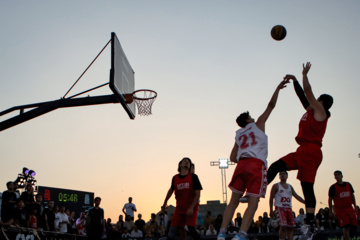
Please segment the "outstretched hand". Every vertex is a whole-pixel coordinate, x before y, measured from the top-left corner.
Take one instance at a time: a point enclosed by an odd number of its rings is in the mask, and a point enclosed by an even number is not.
[[[290,81],[291,79],[293,82],[297,81],[296,77],[293,75],[288,74],[282,79]]]
[[[285,79],[284,77],[284,81],[283,79],[278,86],[279,89],[281,89],[285,88],[287,83],[289,83],[289,79]]]
[[[309,62],[307,62],[305,66],[305,64],[303,64],[303,69],[302,73],[303,75],[307,75],[307,74],[309,71],[311,67],[311,63]]]

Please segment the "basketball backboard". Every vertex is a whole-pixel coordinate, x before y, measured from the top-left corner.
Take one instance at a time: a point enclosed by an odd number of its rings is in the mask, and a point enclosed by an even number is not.
[[[110,83],[109,85],[111,89],[120,102],[131,119],[135,119],[135,101],[127,105],[125,98],[125,94],[131,94],[134,92],[135,86],[134,72],[126,56],[116,35],[113,31],[111,34],[111,60],[110,79]]]

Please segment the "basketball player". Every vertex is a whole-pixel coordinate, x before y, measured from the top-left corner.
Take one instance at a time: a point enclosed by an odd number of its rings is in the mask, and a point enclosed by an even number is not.
[[[201,184],[197,175],[190,172],[191,164],[192,164],[190,158],[183,158],[178,165],[178,170],[179,174],[173,176],[171,186],[167,193],[162,207],[161,208],[163,211],[167,206],[167,202],[175,191],[176,205],[175,210],[172,218],[171,223],[170,229],[167,238],[169,239],[173,239],[176,237],[176,233],[178,232],[182,240],[186,240],[186,236],[185,225],[189,226],[188,227],[189,233],[193,239],[200,240],[200,237],[195,228],[197,215],[197,209],[200,196],[200,192],[202,188]]]
[[[279,231],[279,240],[285,240],[286,235],[288,240],[293,240],[293,229],[296,225],[292,208],[292,195],[300,202],[305,204],[305,200],[298,195],[290,184],[287,183],[288,175],[287,171],[283,171],[279,173],[280,182],[273,185],[271,192],[269,203],[270,205],[270,216],[276,215],[279,221],[280,228]],[[275,206],[275,213],[273,208],[274,204]],[[275,198],[275,205],[274,203]]]
[[[331,186],[329,190],[329,197],[328,201],[330,212],[328,217],[333,218],[333,201],[334,203],[334,208],[337,219],[339,224],[343,229],[344,240],[350,240],[350,230],[356,230],[357,226],[357,211],[356,202],[352,185],[348,182],[343,182],[343,176],[341,171],[338,170],[334,172],[334,176],[336,181],[336,183]]]
[[[314,217],[316,202],[314,190],[314,183],[317,170],[322,160],[322,153],[321,149],[323,136],[324,136],[328,119],[331,116],[329,110],[333,103],[333,99],[330,95],[322,94],[317,100],[314,96],[307,75],[311,67],[310,62],[307,62],[305,66],[303,63],[303,83],[304,91],[294,75],[286,75],[284,79],[293,81],[295,90],[306,112],[302,117],[299,124],[299,131],[295,140],[300,145],[296,151],[285,156],[272,164],[268,170],[267,178],[269,183],[273,180],[277,173],[283,171],[298,170],[297,178],[301,181],[302,190],[305,199],[306,213],[306,227],[308,228],[314,226]]]
[[[231,200],[225,210],[220,231],[217,238],[219,240],[225,240],[226,236],[226,229],[232,218],[241,198],[246,190],[248,198],[248,207],[243,215],[243,219],[238,234],[235,235],[233,239],[238,240],[242,240],[247,239],[247,233],[257,209],[259,198],[265,196],[266,188],[267,184],[266,179],[266,174],[268,147],[267,136],[265,133],[265,123],[275,107],[280,90],[285,87],[289,80],[283,80],[277,87],[263,114],[256,121],[246,112],[242,113],[236,120],[240,128],[236,133],[235,143],[230,155],[230,161],[237,163],[231,182],[228,187],[232,190]]]

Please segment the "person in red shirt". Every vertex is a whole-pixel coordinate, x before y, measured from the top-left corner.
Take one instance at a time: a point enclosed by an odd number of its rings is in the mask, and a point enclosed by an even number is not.
[[[188,227],[189,233],[193,239],[200,240],[200,237],[195,228],[194,219],[196,219],[197,215],[198,202],[200,197],[200,192],[202,188],[201,184],[197,175],[191,172],[190,173],[191,163],[191,159],[186,157],[179,162],[178,167],[178,172],[180,173],[173,176],[171,186],[167,193],[163,204],[161,208],[163,212],[167,206],[168,201],[175,191],[176,206],[171,222],[171,226],[167,238],[170,239],[174,239],[178,231],[182,240],[186,240],[186,236],[185,225],[189,226]]]
[[[302,190],[305,198],[306,214],[306,226],[309,227],[314,225],[314,216],[316,204],[316,199],[314,191],[314,184],[317,170],[322,161],[322,153],[321,149],[322,145],[322,140],[324,136],[327,124],[327,121],[330,116],[329,110],[333,103],[333,98],[327,94],[322,94],[317,100],[315,97],[308,79],[307,75],[311,67],[310,61],[304,64],[302,73],[303,77],[303,90],[294,75],[286,75],[283,79],[292,80],[294,85],[295,90],[306,112],[302,117],[299,124],[299,131],[295,139],[298,144],[300,145],[297,150],[283,157],[272,164],[268,170],[267,179],[269,185],[275,177],[277,173],[283,171],[298,170],[297,178],[301,181]]]
[[[333,205],[334,207],[335,213],[339,224],[343,229],[344,240],[350,240],[350,233],[352,230],[356,230],[358,225],[357,220],[357,210],[356,202],[352,185],[348,182],[344,182],[342,172],[338,170],[334,171],[334,176],[336,180],[336,183],[332,185],[329,189],[329,197],[328,201],[330,213],[329,211],[329,217],[333,218],[334,214],[333,213]]]

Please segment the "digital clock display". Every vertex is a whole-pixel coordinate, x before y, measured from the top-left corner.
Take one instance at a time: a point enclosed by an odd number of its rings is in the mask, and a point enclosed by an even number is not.
[[[63,205],[67,208],[76,213],[76,216],[79,216],[80,212],[84,212],[87,209],[93,206],[94,200],[94,193],[76,190],[57,188],[41,186],[37,186],[38,192],[43,195],[43,201],[46,205],[50,200],[54,201],[55,205]]]

